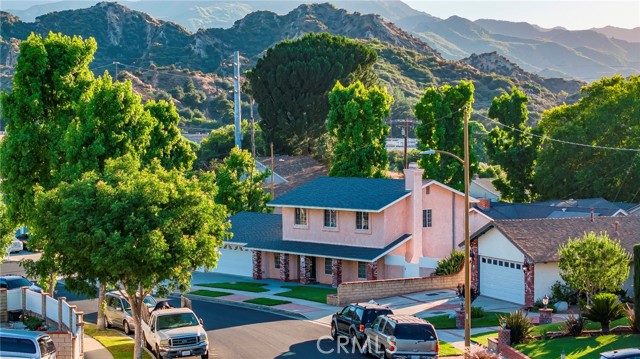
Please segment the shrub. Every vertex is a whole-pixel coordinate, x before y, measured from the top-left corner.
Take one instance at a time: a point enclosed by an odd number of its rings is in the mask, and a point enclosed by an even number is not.
[[[457,251],[453,251],[450,256],[442,259],[437,262],[437,267],[435,271],[435,275],[449,275],[457,273],[462,269],[464,261],[464,253]]]
[[[632,308],[627,302],[625,305],[625,311],[626,309],[628,319],[633,331],[636,332],[640,332],[640,330],[636,327],[635,323],[637,323],[636,320],[636,316],[634,308]]]
[[[565,321],[563,327],[564,331],[568,333],[571,336],[575,337],[581,334],[583,330],[585,325],[585,321],[583,317],[579,315],[577,317],[573,315],[569,315]]]
[[[32,331],[41,330],[46,330],[46,325],[45,325],[43,320],[35,316],[31,316],[24,314],[21,319],[23,323],[27,329]]]
[[[557,280],[551,287],[551,297],[557,301],[564,301],[570,304],[577,304],[577,291],[568,285],[564,284]]]
[[[592,304],[586,306],[586,311],[584,315],[585,318],[593,321],[601,323],[603,334],[609,334],[610,330],[609,326],[611,321],[619,319],[627,315],[627,313],[615,294],[607,293],[601,293],[593,296],[591,300]]]
[[[484,317],[485,313],[484,309],[481,307],[471,307],[471,318],[479,318]]]
[[[518,310],[506,316],[499,316],[498,318],[500,325],[503,329],[510,329],[510,337],[512,345],[524,343],[530,338],[533,325],[530,319],[525,315],[523,311]],[[504,328],[503,325],[503,320],[504,322]]]
[[[465,295],[464,291],[465,285],[463,284],[458,284],[456,291],[458,297],[464,298]],[[471,302],[472,302],[479,296],[479,292],[477,290],[472,287],[470,291],[471,297]]]

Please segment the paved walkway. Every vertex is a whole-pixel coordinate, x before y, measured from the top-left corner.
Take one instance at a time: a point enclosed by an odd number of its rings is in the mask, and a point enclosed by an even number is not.
[[[84,350],[84,359],[113,359],[113,355],[100,343],[96,340],[89,336],[85,334],[83,342]]]

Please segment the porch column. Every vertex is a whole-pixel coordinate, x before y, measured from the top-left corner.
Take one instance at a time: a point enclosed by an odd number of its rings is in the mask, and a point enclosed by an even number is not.
[[[525,308],[534,307],[534,281],[535,267],[534,263],[530,263],[526,261],[524,263],[524,268],[526,269],[524,273],[525,297]]]
[[[342,260],[338,259],[332,259],[332,286],[333,288],[337,288],[342,282]]]
[[[259,280],[263,278],[262,273],[262,251],[252,250],[252,254],[253,272],[252,270],[253,275],[253,279]]]
[[[378,279],[378,275],[377,262],[371,262],[367,264],[366,279],[369,280],[376,280]]]
[[[281,281],[286,282],[290,281],[289,264],[289,254],[284,253],[280,253],[280,259],[279,257],[280,265],[280,273],[279,271]]]
[[[299,282],[302,284],[309,284],[311,281],[311,258],[307,256],[302,255],[300,256],[299,275]]]

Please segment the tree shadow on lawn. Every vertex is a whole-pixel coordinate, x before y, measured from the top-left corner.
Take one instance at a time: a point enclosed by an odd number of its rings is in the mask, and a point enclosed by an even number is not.
[[[601,353],[606,351],[631,347],[640,343],[640,335],[630,335],[605,335],[593,337],[568,337],[546,340],[535,340],[525,344],[517,345],[516,349],[533,358],[540,359],[557,359],[564,350],[567,359],[598,359]]]

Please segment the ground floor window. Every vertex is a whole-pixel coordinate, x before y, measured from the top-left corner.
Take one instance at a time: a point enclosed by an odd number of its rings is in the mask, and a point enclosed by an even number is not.
[[[327,275],[332,275],[332,259],[328,258],[325,258],[324,265],[324,273]]]
[[[278,253],[274,253],[274,268],[279,269],[280,267],[280,254]]]
[[[366,272],[366,263],[364,262],[358,262],[358,278],[365,278],[367,277]]]

